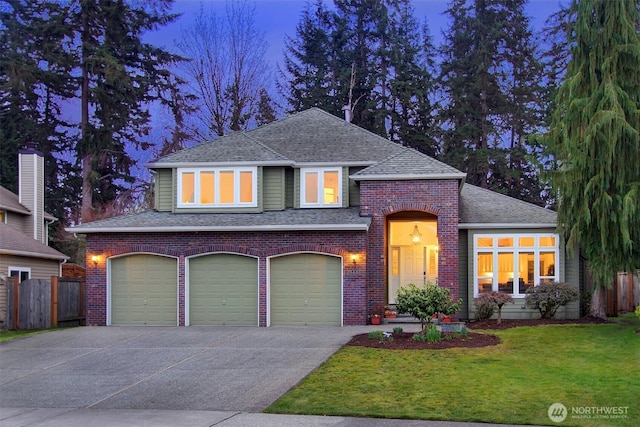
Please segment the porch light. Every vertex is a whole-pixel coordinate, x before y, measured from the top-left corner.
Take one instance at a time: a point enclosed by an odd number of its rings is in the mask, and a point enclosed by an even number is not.
[[[418,227],[419,226],[415,225],[414,226],[413,232],[410,235],[412,239],[413,244],[417,244],[420,243],[422,235],[419,231]]]
[[[99,257],[96,255],[92,255],[91,257],[91,261],[95,267],[96,265],[97,267],[97,265],[99,261]]]
[[[356,254],[351,254],[351,257],[350,257],[353,264],[355,265],[358,259],[358,255]]]

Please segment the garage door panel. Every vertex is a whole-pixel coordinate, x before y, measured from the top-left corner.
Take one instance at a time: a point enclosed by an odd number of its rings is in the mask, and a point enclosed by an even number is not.
[[[341,322],[341,302],[342,298],[341,281],[341,258],[318,254],[296,254],[273,258],[270,263],[270,309],[272,325],[332,325],[339,326]]]
[[[111,324],[169,325],[177,325],[177,263],[175,259],[161,256],[145,254],[138,254],[111,259]]]
[[[232,254],[212,254],[191,259],[189,263],[189,303],[190,325],[257,325],[258,309],[258,263],[256,258]]]

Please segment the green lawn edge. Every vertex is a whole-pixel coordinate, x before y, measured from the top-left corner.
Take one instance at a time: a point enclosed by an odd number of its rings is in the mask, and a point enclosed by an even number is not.
[[[623,316],[607,324],[587,325],[581,324],[522,327],[498,331],[484,331],[498,336],[502,342],[497,346],[472,349],[426,350],[390,350],[355,347],[343,347],[295,387],[264,411],[275,413],[347,416],[448,421],[521,424],[636,427],[640,418],[640,335],[635,332],[640,326],[640,320],[634,316]],[[568,409],[567,419],[561,423],[552,422],[548,415],[548,408],[555,403],[561,403]],[[589,414],[584,412],[613,410],[605,408],[616,408],[617,415]]]

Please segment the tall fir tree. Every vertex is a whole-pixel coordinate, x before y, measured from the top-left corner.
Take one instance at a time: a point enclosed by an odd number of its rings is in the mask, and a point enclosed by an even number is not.
[[[148,107],[150,102],[160,99],[163,92],[173,84],[169,67],[178,62],[181,58],[143,41],[143,35],[148,31],[155,30],[175,20],[178,16],[167,12],[174,0],[157,0],[141,3],[133,3],[122,0],[79,0],[71,3],[69,11],[74,18],[74,28],[79,36],[81,79],[81,137],[76,147],[77,157],[82,169],[82,221],[89,221],[99,216],[100,207],[114,201],[120,191],[135,179],[131,175],[131,169],[135,162],[130,155],[132,149],[149,149],[148,145],[142,142],[141,137],[148,133],[149,114]]]
[[[45,160],[45,210],[63,221],[69,214],[68,194],[76,194],[72,180],[62,178],[74,176],[74,170],[66,155],[72,148],[69,132],[71,125],[62,118],[62,108],[65,102],[74,96],[74,85],[70,73],[75,64],[75,59],[67,47],[73,35],[63,6],[55,2],[32,2],[21,0],[6,0],[0,11],[0,48],[3,53],[0,57],[0,153],[0,184],[14,192],[18,192],[17,153],[26,143],[36,143]]]
[[[574,31],[568,35],[569,44],[573,46],[564,82],[559,91],[548,137],[549,153],[553,155],[558,167],[551,177],[559,198],[558,214],[559,230],[571,249],[578,245],[586,256],[595,286],[590,307],[590,315],[606,318],[602,289],[611,285],[617,271],[635,271],[640,268],[640,150],[640,37],[640,3],[636,0],[574,0],[571,7],[577,15]]]
[[[540,83],[542,70],[530,23],[524,14],[524,0],[453,0],[446,12],[451,17],[451,24],[445,34],[445,42],[442,46],[441,83],[445,95],[440,113],[443,129],[441,159],[467,173],[467,182],[510,195],[528,201],[541,204],[542,198],[535,165],[530,158],[535,152],[528,139],[529,135],[542,130],[543,121],[537,102],[541,92]]]

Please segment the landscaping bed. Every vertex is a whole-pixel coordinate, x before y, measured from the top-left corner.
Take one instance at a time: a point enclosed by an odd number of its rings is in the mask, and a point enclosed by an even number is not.
[[[490,346],[499,344],[500,340],[495,335],[480,333],[469,333],[465,334],[447,333],[443,333],[440,342],[430,342],[413,340],[414,333],[403,332],[401,333],[392,333],[392,340],[387,339],[382,340],[371,338],[366,334],[355,335],[345,346],[359,346],[373,348],[381,348],[394,350],[429,349],[438,349],[457,348],[461,347],[472,348]]]

